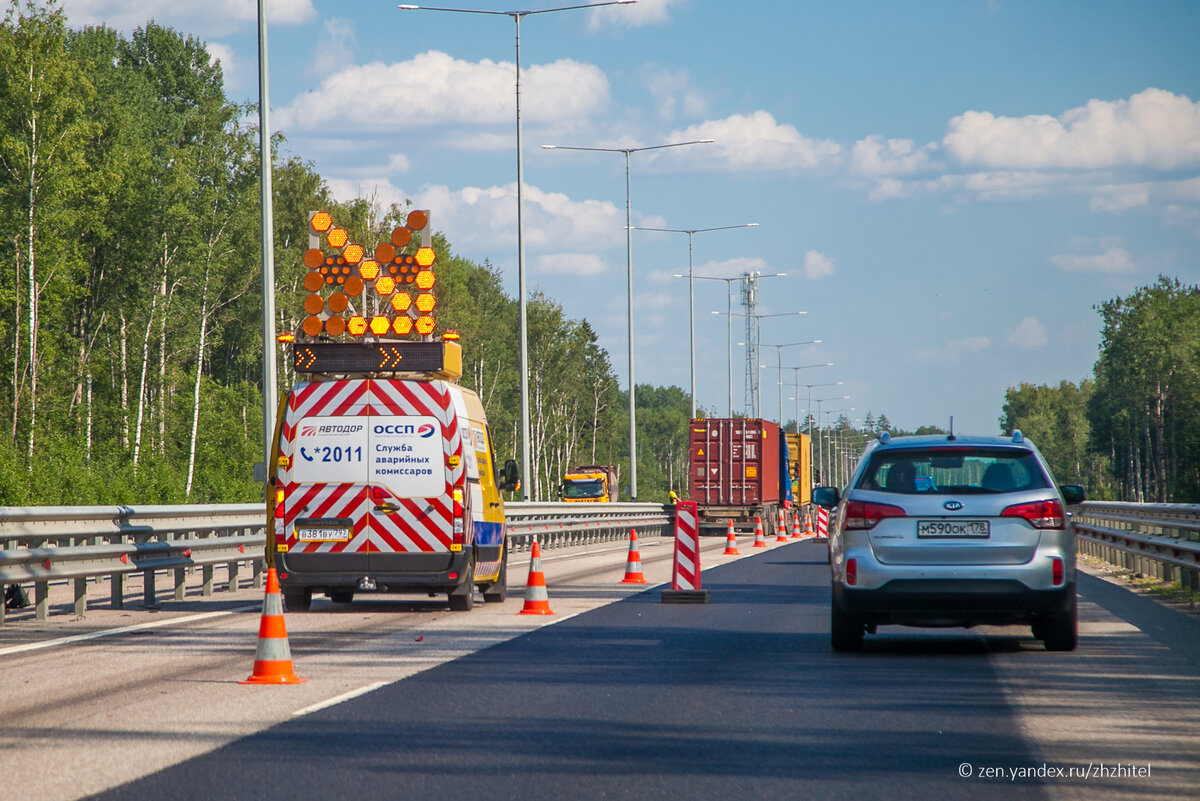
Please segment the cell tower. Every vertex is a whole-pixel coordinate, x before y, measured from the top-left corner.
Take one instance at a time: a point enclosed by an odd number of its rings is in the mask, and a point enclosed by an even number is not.
[[[758,401],[759,395],[758,342],[758,331],[757,320],[754,315],[757,300],[758,278],[759,273],[751,271],[742,274],[741,291],[741,301],[744,311],[746,326],[746,368],[744,385],[745,389],[744,407],[748,415],[759,417]]]

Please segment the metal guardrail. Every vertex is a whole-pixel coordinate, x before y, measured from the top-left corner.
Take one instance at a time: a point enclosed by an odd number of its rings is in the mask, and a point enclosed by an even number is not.
[[[254,586],[261,586],[264,517],[263,504],[222,505],[11,507],[0,508],[0,587],[33,581],[37,619],[47,618],[49,582],[63,580],[74,581],[74,614],[83,615],[88,601],[88,580],[102,576],[109,577],[112,607],[122,608],[125,595],[124,578],[133,573],[142,573],[144,603],[153,608],[157,594],[156,576],[159,571],[174,570],[174,598],[183,600],[187,570],[198,566],[202,571],[203,595],[212,595],[215,565],[225,564],[229,586],[236,589],[240,563],[250,560]],[[5,617],[0,603],[0,625]]]
[[[1200,591],[1200,505],[1170,504],[1145,504],[1099,501],[1088,501],[1072,509],[1072,525],[1076,533],[1078,551],[1131,570],[1167,581],[1179,580],[1184,588]]]
[[[231,505],[135,506],[0,507],[0,594],[10,586],[33,582],[37,620],[49,615],[49,583],[74,581],[74,614],[84,615],[88,602],[89,579],[109,578],[112,608],[123,608],[126,576],[141,573],[144,606],[155,607],[157,595],[156,577],[159,572],[174,571],[174,600],[184,601],[186,576],[196,567],[202,571],[202,595],[212,595],[216,565],[226,565],[228,588],[238,588],[240,565],[249,561],[255,588],[262,584],[265,512],[262,504]],[[535,536],[543,548],[582,546],[625,539],[634,527],[644,536],[669,535],[673,517],[672,507],[659,504],[591,504],[522,502],[506,504],[509,544],[515,552],[529,551]],[[5,620],[4,604],[0,602],[0,626]]]
[[[568,547],[628,539],[630,529],[636,529],[641,537],[670,535],[674,517],[674,506],[645,503],[564,503],[516,502],[505,504],[509,546],[516,552],[530,550],[535,535],[542,548]]]

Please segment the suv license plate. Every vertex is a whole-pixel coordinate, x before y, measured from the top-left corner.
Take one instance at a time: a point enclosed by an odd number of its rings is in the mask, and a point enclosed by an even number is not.
[[[320,542],[332,541],[341,542],[347,542],[350,538],[350,528],[334,527],[332,528],[296,528],[296,534],[297,540],[301,541]]]
[[[990,537],[990,526],[989,521],[983,520],[917,520],[917,537],[922,538],[961,538],[982,539]]]

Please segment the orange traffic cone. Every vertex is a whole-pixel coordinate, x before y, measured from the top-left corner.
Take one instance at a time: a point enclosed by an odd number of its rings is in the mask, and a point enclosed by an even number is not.
[[[767,547],[760,517],[756,517],[755,536],[755,541],[752,547],[755,548],[765,548]]]
[[[813,529],[811,517],[811,510],[806,510],[806,527],[805,534],[806,536],[815,537],[815,533]]]
[[[732,519],[729,519],[727,533],[727,544],[723,555],[740,555],[737,545]]]
[[[519,614],[532,614],[545,615],[554,614],[549,607],[547,591],[541,565],[540,545],[535,538],[532,544],[530,567],[527,581],[524,605]]]
[[[631,529],[631,535],[625,575],[620,583],[643,584],[647,583],[642,571],[638,541],[636,529]]]
[[[280,589],[275,568],[268,568],[266,590],[253,670],[251,676],[239,684],[298,684],[307,681],[295,675],[284,620]]]
[[[783,509],[780,509],[778,513],[777,536],[776,543],[785,543],[789,540],[786,532],[785,513]]]
[[[793,539],[800,539],[802,536],[800,529],[799,515],[797,514],[793,516],[793,531],[791,537]]]

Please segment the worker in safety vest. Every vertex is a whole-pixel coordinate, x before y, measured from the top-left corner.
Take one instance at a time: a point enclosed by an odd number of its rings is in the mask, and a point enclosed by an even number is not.
[[[669,503],[672,505],[679,504],[680,498],[672,488],[669,493]]]

